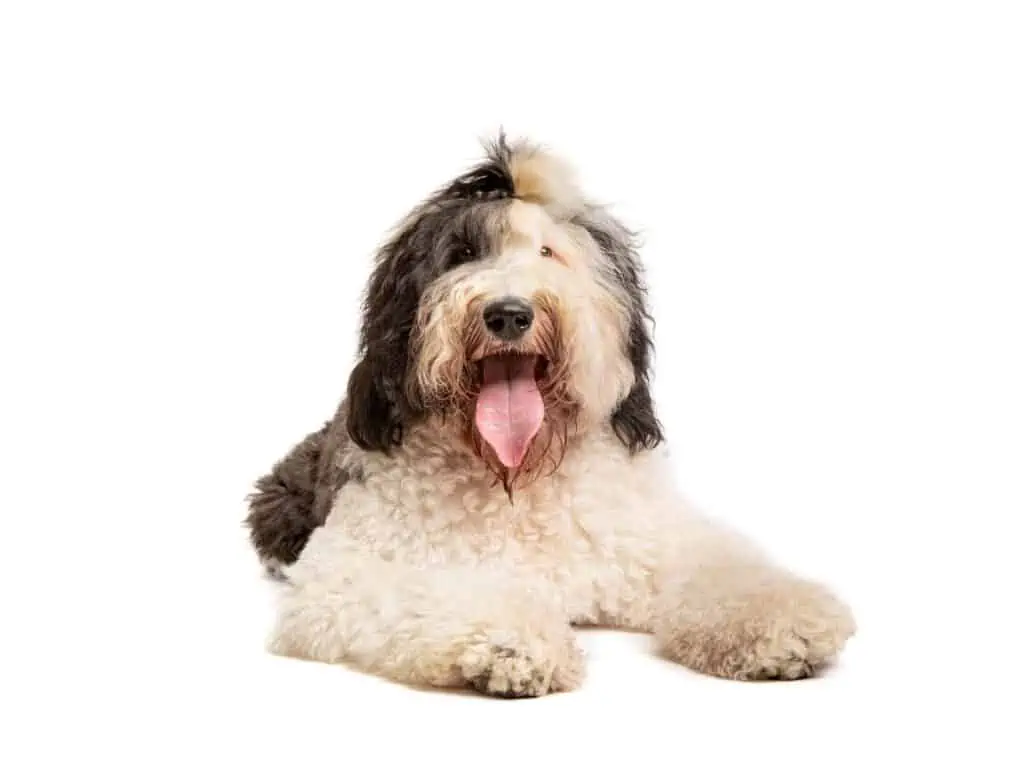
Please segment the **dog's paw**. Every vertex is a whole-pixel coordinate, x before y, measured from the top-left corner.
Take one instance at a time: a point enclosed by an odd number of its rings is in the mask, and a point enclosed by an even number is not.
[[[740,680],[793,680],[812,676],[838,654],[857,629],[849,608],[824,588],[811,582],[785,578],[772,580],[731,593],[714,591],[670,617],[658,631],[660,643],[666,654],[692,669],[716,676]]]
[[[584,669],[583,653],[571,635],[561,643],[550,646],[538,642],[522,643],[510,638],[492,638],[469,646],[459,658],[459,667],[464,680],[471,687],[485,694],[505,698],[519,698],[536,697],[551,693],[576,689],[583,679]]]

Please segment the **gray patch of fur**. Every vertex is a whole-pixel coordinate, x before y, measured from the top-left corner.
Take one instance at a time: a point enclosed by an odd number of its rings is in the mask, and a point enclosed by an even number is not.
[[[326,520],[337,492],[353,478],[341,467],[340,458],[348,443],[344,415],[344,403],[332,419],[319,430],[308,435],[255,484],[255,490],[249,497],[249,513],[246,520],[251,542],[271,575],[279,574],[281,566],[291,564],[297,559],[313,531]]]

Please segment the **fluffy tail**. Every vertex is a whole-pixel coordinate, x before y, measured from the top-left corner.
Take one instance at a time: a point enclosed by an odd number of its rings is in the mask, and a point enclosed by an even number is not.
[[[324,522],[330,503],[321,503],[322,465],[330,426],[329,422],[321,429],[310,434],[298,444],[265,475],[256,482],[254,492],[248,497],[249,513],[246,519],[251,543],[270,573],[278,575],[280,567],[295,562],[313,531]]]

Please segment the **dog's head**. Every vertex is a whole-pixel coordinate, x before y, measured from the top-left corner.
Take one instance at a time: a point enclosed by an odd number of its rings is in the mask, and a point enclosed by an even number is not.
[[[358,363],[348,384],[347,428],[353,441],[364,449],[386,451],[401,442],[405,428],[433,413],[456,420],[466,440],[509,489],[518,478],[525,482],[545,466],[556,466],[570,436],[605,423],[631,451],[654,447],[662,438],[648,386],[652,344],[641,268],[631,233],[607,212],[583,198],[568,168],[539,148],[525,143],[510,145],[502,136],[489,147],[484,161],[434,193],[407,216],[380,250],[365,294]]]

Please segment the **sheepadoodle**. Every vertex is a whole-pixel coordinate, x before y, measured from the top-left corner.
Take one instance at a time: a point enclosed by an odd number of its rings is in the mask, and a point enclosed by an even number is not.
[[[700,672],[731,679],[794,679],[812,675],[836,655],[856,629],[850,610],[825,587],[784,569],[747,540],[689,509],[673,482],[650,386],[653,335],[634,234],[581,191],[570,168],[542,147],[497,137],[478,164],[436,190],[405,218],[380,248],[365,292],[358,358],[334,418],[300,442],[255,486],[246,523],[261,560],[282,579],[280,603],[270,643],[272,653],[348,665],[409,685],[471,688],[500,697],[528,697],[577,688],[584,679],[584,660],[573,627],[597,625],[652,633],[660,653]]]

